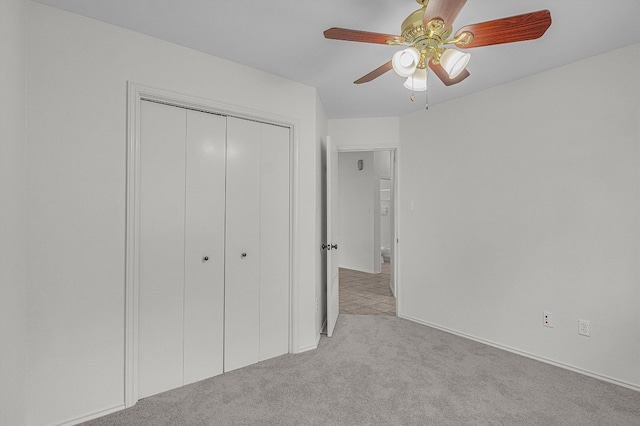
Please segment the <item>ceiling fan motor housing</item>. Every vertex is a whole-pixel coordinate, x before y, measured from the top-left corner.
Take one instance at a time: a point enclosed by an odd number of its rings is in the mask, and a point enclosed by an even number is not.
[[[444,22],[438,19],[431,20],[425,28],[423,21],[427,0],[415,0],[422,4],[426,5],[415,11],[404,20],[401,26],[401,34],[404,39],[406,44],[416,48],[422,54],[418,68],[426,68],[426,58],[434,57],[434,62],[437,62],[443,49],[439,47],[451,35],[452,27],[445,28]]]

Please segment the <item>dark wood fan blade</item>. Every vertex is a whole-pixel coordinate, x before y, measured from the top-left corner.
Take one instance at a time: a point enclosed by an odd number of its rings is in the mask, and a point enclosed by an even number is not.
[[[388,39],[400,43],[404,41],[403,37],[399,36],[355,30],[334,27],[327,30],[324,33],[325,38],[331,39],[380,44],[387,44]]]
[[[468,70],[463,70],[455,79],[451,79],[448,74],[443,67],[439,64],[435,64],[431,61],[429,61],[428,66],[436,75],[446,86],[450,86],[458,83],[462,81],[467,78],[470,74]]]
[[[368,82],[378,77],[392,69],[392,63],[393,62],[389,61],[371,72],[355,81],[354,80],[354,84],[359,84]]]
[[[551,15],[549,9],[485,22],[464,26],[456,33],[455,38],[465,32],[473,33],[473,39],[469,44],[464,44],[464,39],[455,45],[461,48],[470,48],[529,40],[540,38],[544,34],[551,24]]]
[[[448,28],[452,26],[453,22],[460,12],[466,3],[466,0],[429,0],[425,12],[423,19],[424,26],[426,27],[427,23],[433,19],[438,18],[444,21],[445,28]]]

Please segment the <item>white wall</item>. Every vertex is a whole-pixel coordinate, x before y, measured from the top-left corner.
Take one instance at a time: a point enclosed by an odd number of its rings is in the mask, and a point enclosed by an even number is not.
[[[399,311],[400,315],[640,387],[640,157],[640,89],[637,78],[640,73],[640,44],[634,45],[517,81],[400,118],[402,155],[400,160],[401,188]],[[592,337],[578,336],[578,319],[591,320]],[[542,327],[542,313],[546,310],[555,314],[555,328]],[[424,129],[455,129],[438,133],[437,139],[425,136]],[[625,71],[611,75],[611,63]],[[407,209],[411,200],[416,209]]]
[[[375,205],[375,174],[373,156],[373,152],[339,152],[339,162],[339,241],[340,267],[371,273],[375,272],[374,256],[376,228],[377,221],[375,219],[376,210]],[[357,165],[358,160],[363,160],[363,170],[358,170]]]
[[[390,171],[391,151],[374,151],[374,166],[375,174],[379,177],[383,177],[390,178]]]
[[[155,87],[291,118],[298,121],[299,149],[299,179],[298,280],[295,293],[298,318],[296,340],[298,349],[315,348],[317,335],[315,300],[317,291],[316,254],[317,245],[316,192],[317,166],[316,89],[143,35],[32,2],[29,8],[28,92],[27,96],[28,118],[28,198],[29,364],[30,368],[28,422],[32,424],[51,424],[121,407],[124,400],[124,269],[125,253],[126,85],[129,80]]]
[[[26,327],[26,242],[24,238],[26,226],[25,213],[25,92],[27,4],[24,0],[3,0],[0,4],[0,277],[0,425],[19,425],[25,422]]]
[[[392,148],[398,146],[400,117],[380,117],[378,118],[333,119],[328,120],[328,130],[334,144],[339,147],[347,147],[354,148],[359,146]]]

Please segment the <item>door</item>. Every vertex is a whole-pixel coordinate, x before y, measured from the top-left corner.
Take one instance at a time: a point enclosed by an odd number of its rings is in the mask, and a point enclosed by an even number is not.
[[[339,229],[338,225],[339,221],[338,187],[338,153],[337,148],[331,142],[331,138],[327,136],[325,153],[326,159],[326,246],[327,253],[326,259],[326,267],[327,317],[327,336],[332,337],[339,314],[339,260],[338,241]]]
[[[260,267],[260,254],[258,249],[260,241],[260,148],[259,140],[260,136],[259,123],[229,118],[227,146],[227,197],[226,247],[225,336],[225,372],[229,371],[257,362],[259,350],[259,330],[256,326],[260,319],[259,279]]]
[[[290,243],[289,228],[290,209],[289,196],[289,129],[259,122],[229,117],[227,121],[227,164],[226,265],[224,371],[228,372],[288,352]]]
[[[260,181],[261,185],[260,218],[260,311],[259,333],[260,339],[259,362],[289,352],[289,322],[290,302],[289,298],[290,246],[290,179],[289,156],[290,134],[288,128],[261,123]]]
[[[290,275],[290,137],[289,128],[191,110],[148,101],[141,101],[140,130],[139,257],[137,342],[138,398],[142,398],[286,353],[289,349]]]
[[[138,370],[139,390],[138,397],[141,398],[183,385],[183,312],[184,290],[184,222],[185,152],[184,133],[186,126],[186,115],[185,110],[165,105],[145,101],[141,102],[140,178],[139,277]]]
[[[140,197],[138,353],[138,397],[142,398],[222,373],[223,365],[224,265],[225,117],[149,102],[144,100],[141,104],[140,148]]]
[[[187,110],[185,190],[185,235],[184,318],[184,385],[223,373],[223,368],[224,278],[225,171],[226,117],[191,110]]]

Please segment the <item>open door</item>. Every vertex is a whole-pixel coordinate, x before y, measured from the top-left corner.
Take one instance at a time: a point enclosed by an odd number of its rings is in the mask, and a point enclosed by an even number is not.
[[[327,336],[331,338],[339,315],[339,273],[338,269],[339,263],[338,240],[339,209],[338,200],[338,154],[337,147],[332,145],[330,137],[326,137],[326,149],[325,153],[326,159],[326,229],[326,243],[325,247],[327,251],[326,264],[327,323]]]

